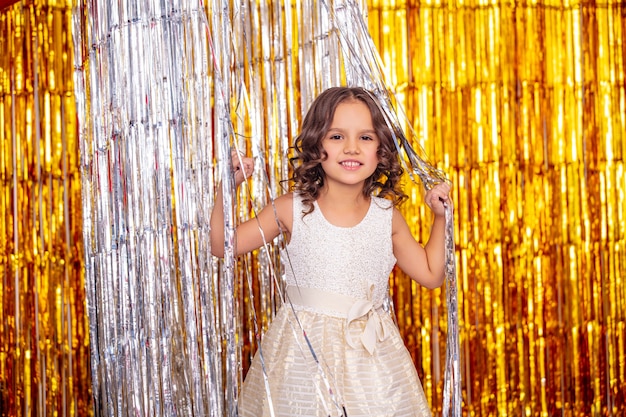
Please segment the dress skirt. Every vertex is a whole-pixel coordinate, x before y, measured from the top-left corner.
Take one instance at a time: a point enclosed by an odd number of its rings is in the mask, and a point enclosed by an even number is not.
[[[243,384],[238,406],[239,417],[259,417],[263,416],[290,417],[304,416],[311,417],[345,416],[350,417],[419,417],[432,416],[415,367],[402,339],[397,327],[388,313],[380,312],[375,347],[368,350],[365,345],[359,342],[367,323],[365,316],[350,323],[344,318],[303,310],[297,312],[297,319],[290,305],[284,305],[279,311],[264,336]]]

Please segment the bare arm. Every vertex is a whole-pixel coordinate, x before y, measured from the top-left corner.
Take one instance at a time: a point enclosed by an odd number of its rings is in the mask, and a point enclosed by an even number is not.
[[[428,242],[424,247],[415,240],[405,219],[398,210],[394,208],[393,225],[393,246],[398,265],[404,272],[421,285],[431,289],[442,286],[445,276],[445,209],[443,203],[452,204],[449,195],[450,187],[446,184],[439,184],[428,192],[425,199],[427,204],[433,212],[434,217]]]
[[[249,252],[262,246],[264,242],[270,242],[283,230],[290,231],[291,223],[282,220],[289,219],[292,210],[291,201],[291,193],[277,198],[274,202],[274,208],[270,205],[261,210],[257,216],[237,226],[235,230],[236,256]],[[223,257],[225,240],[223,202],[223,189],[219,186],[210,220],[210,236],[211,252],[214,256]],[[253,171],[253,162],[251,158],[239,158],[234,154],[233,159],[233,166],[236,188],[244,181],[244,170],[246,179]],[[242,171],[240,162],[244,162]]]

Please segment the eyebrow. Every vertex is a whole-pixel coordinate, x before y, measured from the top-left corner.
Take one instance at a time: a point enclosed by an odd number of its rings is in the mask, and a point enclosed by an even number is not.
[[[368,130],[364,130],[360,131],[360,134],[370,134],[377,135],[377,133],[375,129],[366,129]],[[332,127],[332,126],[328,129],[327,133],[334,132],[344,132],[344,129],[342,129],[338,127]]]
[[[372,134],[376,135],[377,134],[375,130],[373,129],[369,130],[366,130],[361,133],[365,133]]]

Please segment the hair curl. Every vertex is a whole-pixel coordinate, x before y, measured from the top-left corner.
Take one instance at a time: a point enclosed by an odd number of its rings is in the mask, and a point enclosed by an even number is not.
[[[321,163],[327,156],[322,147],[322,141],[329,129],[338,105],[345,102],[355,100],[363,102],[370,110],[375,131],[380,141],[380,145],[377,152],[379,162],[375,172],[364,182],[363,195],[367,197],[374,195],[390,199],[396,207],[408,198],[401,188],[401,179],[403,172],[399,159],[398,151],[394,142],[394,134],[390,129],[382,112],[381,107],[371,92],[359,87],[333,87],[322,92],[313,102],[303,121],[300,133],[297,137],[293,146],[294,156],[289,159],[293,170],[291,190],[301,193],[306,209],[305,214],[311,213],[314,208],[313,203],[317,198],[324,184],[325,176]],[[401,135],[401,132],[395,132],[395,136]]]

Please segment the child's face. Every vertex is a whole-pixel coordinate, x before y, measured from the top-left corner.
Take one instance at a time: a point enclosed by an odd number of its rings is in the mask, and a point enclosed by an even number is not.
[[[332,122],[328,131],[322,141],[322,147],[328,156],[321,164],[326,176],[327,183],[337,182],[346,185],[354,185],[361,184],[375,172],[379,161],[377,153],[380,144],[380,140],[376,134],[369,109],[363,102],[355,100],[340,103],[336,108]]]

